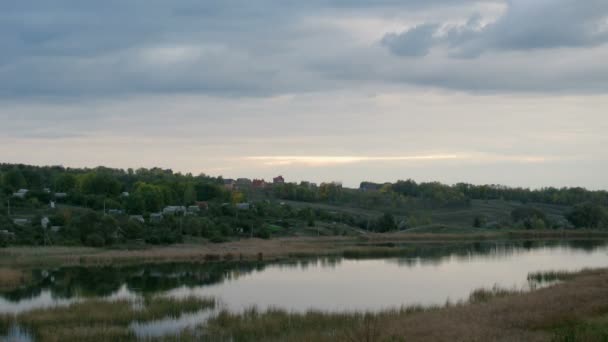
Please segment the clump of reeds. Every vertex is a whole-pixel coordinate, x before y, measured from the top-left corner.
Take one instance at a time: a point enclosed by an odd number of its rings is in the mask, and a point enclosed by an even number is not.
[[[162,319],[168,317],[178,317],[183,314],[214,308],[216,304],[214,299],[202,299],[193,297],[182,299],[153,297],[144,299],[141,308],[137,308],[132,301],[125,300],[115,301],[93,300],[76,303],[66,307],[59,307],[40,309],[19,314],[15,316],[0,316],[0,327],[15,323],[27,329],[40,341],[129,341],[137,339],[129,327],[133,322],[147,322]]]
[[[0,289],[10,289],[18,287],[25,284],[30,278],[30,277],[25,271],[17,269],[7,268],[0,268]]]
[[[523,291],[513,289],[509,289],[501,288],[497,286],[491,287],[493,288],[487,289],[483,288],[472,291],[468,299],[468,303],[484,303],[497,298],[505,297],[523,293]]]
[[[573,279],[576,275],[581,272],[559,271],[545,271],[541,272],[537,272],[529,273],[526,280],[540,284],[545,283],[550,283],[560,281],[564,281]]]

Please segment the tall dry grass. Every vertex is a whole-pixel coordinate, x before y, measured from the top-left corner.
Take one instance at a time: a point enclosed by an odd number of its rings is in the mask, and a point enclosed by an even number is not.
[[[0,289],[12,289],[20,286],[26,284],[29,279],[30,279],[30,275],[25,270],[8,268],[0,268]]]

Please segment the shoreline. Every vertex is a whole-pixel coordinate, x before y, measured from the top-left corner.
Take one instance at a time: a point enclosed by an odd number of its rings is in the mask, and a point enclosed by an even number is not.
[[[316,257],[343,257],[345,253],[378,255],[391,254],[398,256],[402,245],[409,245],[413,246],[501,241],[549,241],[572,240],[603,241],[608,240],[608,231],[518,231],[490,232],[464,233],[457,234],[435,233],[411,233],[405,232],[382,234],[368,234],[355,237],[336,236],[326,237],[282,237],[265,240],[254,238],[216,244],[202,241],[165,246],[140,245],[115,248],[70,247],[58,246],[35,246],[11,247],[0,249],[0,269],[28,269],[37,267],[125,265],[137,263],[204,262],[223,261],[277,261],[297,258]],[[0,286],[2,286],[2,277],[0,273]]]

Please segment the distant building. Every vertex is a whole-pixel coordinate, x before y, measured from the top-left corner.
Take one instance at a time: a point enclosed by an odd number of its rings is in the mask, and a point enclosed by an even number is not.
[[[137,221],[143,224],[144,222],[145,224],[145,220],[143,216],[141,215],[131,215],[129,218],[130,220]]]
[[[208,202],[204,201],[199,201],[195,203],[199,208],[201,210],[208,210],[209,206]]]
[[[54,196],[56,199],[61,199],[66,198],[68,197],[67,193],[55,193]]]
[[[28,219],[13,219],[13,223],[16,225],[21,226],[26,226],[30,224],[30,220]]]
[[[163,219],[163,214],[161,213],[151,213],[150,216],[150,222],[154,223],[158,223],[162,221]]]
[[[43,229],[47,229],[49,224],[50,224],[50,219],[47,217],[43,217],[41,220],[41,226]]]
[[[45,193],[50,194],[51,192],[52,191],[48,188],[44,188],[43,191]]]
[[[200,208],[198,205],[192,205],[188,207],[187,210],[190,213],[196,213],[200,212],[201,209]]]
[[[55,209],[56,207],[56,205],[54,201],[50,201],[49,206],[51,209]]]
[[[254,179],[252,182],[252,184],[253,188],[262,189],[266,187],[266,183],[264,179]]]
[[[186,207],[182,206],[168,206],[163,209],[163,215],[170,215],[183,214],[187,212],[187,211]]]
[[[25,189],[21,189],[14,193],[13,192],[13,197],[21,198],[21,199],[25,198],[29,190]]]
[[[284,184],[285,182],[285,178],[284,180],[283,176],[279,175],[279,176],[273,178],[273,184]]]
[[[224,188],[231,191],[232,190],[234,189],[236,182],[234,179],[224,179]]]
[[[109,215],[117,216],[118,215],[123,215],[124,213],[124,211],[119,209],[109,209],[108,212]]]
[[[125,198],[130,196],[130,193],[128,192],[122,192],[121,195],[121,197],[125,197]]]
[[[236,185],[237,189],[248,189],[252,186],[252,182],[250,179],[246,178],[239,178],[238,180],[237,178]]]
[[[359,190],[362,192],[376,192],[380,190],[381,186],[382,185],[374,183],[368,182],[362,182],[360,185]]]
[[[6,238],[13,239],[15,238],[15,234],[12,232],[7,231],[9,230],[0,230],[0,236],[2,236]]]
[[[58,232],[60,231],[62,227],[60,226],[53,226],[50,228],[52,232]]]

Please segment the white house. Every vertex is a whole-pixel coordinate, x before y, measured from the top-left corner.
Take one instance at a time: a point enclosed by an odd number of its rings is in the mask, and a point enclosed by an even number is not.
[[[132,215],[131,214],[130,219],[136,221],[143,223],[145,223],[144,217],[141,215]]]
[[[163,218],[163,214],[161,213],[151,213],[150,216],[150,221],[154,223],[156,223],[161,222]]]
[[[30,224],[30,220],[28,219],[14,219],[13,222],[16,225],[21,226],[25,226]]]
[[[50,219],[47,217],[43,217],[41,220],[41,225],[43,229],[47,229],[50,222]]]
[[[182,206],[168,206],[163,209],[163,214],[166,215],[174,215],[180,213],[184,213],[187,211],[186,207]]]
[[[13,197],[22,198],[22,199],[26,197],[26,196],[29,191],[30,190],[24,189],[20,189],[20,190],[14,193],[13,192]]]

